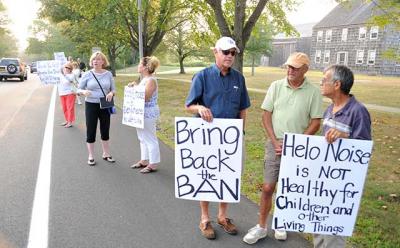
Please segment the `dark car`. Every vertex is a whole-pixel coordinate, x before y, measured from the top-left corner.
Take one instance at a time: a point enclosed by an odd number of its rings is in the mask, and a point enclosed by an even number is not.
[[[30,73],[38,72],[37,71],[37,62],[32,62],[30,66]]]
[[[2,58],[0,61],[0,80],[12,78],[19,78],[21,82],[22,81],[27,80],[27,72],[25,64],[21,62],[21,60],[17,58]]]

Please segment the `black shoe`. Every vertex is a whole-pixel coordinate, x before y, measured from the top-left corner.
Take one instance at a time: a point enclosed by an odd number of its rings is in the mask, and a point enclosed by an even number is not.
[[[90,166],[94,166],[96,163],[94,159],[88,159],[87,164]]]
[[[113,156],[106,156],[108,157],[103,157],[103,160],[108,161],[106,162],[114,163],[115,161],[116,160],[111,157]]]

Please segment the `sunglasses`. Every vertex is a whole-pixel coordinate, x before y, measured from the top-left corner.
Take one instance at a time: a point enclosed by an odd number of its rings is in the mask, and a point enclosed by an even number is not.
[[[300,71],[302,67],[298,68],[294,67],[290,65],[287,65],[287,69],[290,69],[294,71]]]
[[[233,51],[229,50],[221,50],[222,54],[224,54],[226,56],[230,54],[232,55],[230,56],[235,56],[236,54],[236,50],[231,50]]]

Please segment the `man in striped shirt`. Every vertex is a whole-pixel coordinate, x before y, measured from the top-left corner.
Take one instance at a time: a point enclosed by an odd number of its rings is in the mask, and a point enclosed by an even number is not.
[[[323,116],[323,133],[328,143],[332,143],[339,138],[346,138],[366,140],[371,140],[371,122],[370,115],[366,107],[356,100],[354,96],[349,93],[353,85],[354,80],[354,76],[351,70],[345,66],[339,65],[332,65],[325,69],[323,77],[320,84],[321,94],[326,97],[331,99],[332,103],[326,110]],[[326,248],[330,247],[341,248],[345,248],[345,237],[339,236],[314,234],[314,248]]]

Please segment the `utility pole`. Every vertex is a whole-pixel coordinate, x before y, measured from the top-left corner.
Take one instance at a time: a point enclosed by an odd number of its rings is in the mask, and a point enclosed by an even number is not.
[[[139,40],[138,38],[139,44],[139,59],[143,58],[143,40],[142,31],[143,27],[142,18],[142,2],[141,0],[137,0],[138,10],[138,32]]]

